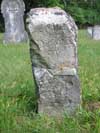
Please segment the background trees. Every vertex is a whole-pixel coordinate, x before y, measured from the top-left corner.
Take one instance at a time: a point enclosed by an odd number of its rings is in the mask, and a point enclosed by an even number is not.
[[[46,7],[59,6],[65,10],[73,16],[75,20],[78,25],[79,26],[81,27],[89,25],[100,24],[100,0],[25,0],[27,12],[30,8],[35,7]]]
[[[85,27],[83,26],[87,27],[85,26],[90,25],[100,24],[100,0],[24,0],[26,6],[26,10],[25,14],[26,13],[32,8],[39,7],[51,7],[58,6],[62,8],[70,14],[72,15],[76,22],[79,27]],[[1,14],[0,16],[0,23],[1,27],[0,29],[2,29],[2,23],[1,25],[2,19]],[[1,2],[3,0],[0,0],[0,4]]]
[[[79,26],[88,25],[100,24],[100,0],[70,0],[70,1],[67,5],[67,6],[65,10],[69,12],[74,18],[76,22]]]

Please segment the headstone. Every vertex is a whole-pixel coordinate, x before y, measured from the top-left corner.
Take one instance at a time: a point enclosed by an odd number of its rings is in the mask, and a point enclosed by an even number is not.
[[[94,27],[88,27],[87,30],[90,36],[92,37],[92,28]]]
[[[90,36],[95,40],[100,40],[100,25],[96,25],[92,27],[88,27],[87,30]]]
[[[36,84],[36,90],[38,98],[38,112],[40,113],[44,113],[50,115],[60,115],[64,112],[68,112],[73,113],[80,103],[80,89],[79,80],[77,72],[78,67],[77,69],[78,64],[77,59],[77,28],[75,24],[73,19],[69,15],[59,8],[35,8],[37,9],[32,9],[29,14],[29,16],[27,20],[27,27],[29,35],[30,41],[30,50],[32,65],[33,74]]]
[[[24,42],[28,40],[28,36],[25,30],[24,26],[24,22],[23,17],[25,9],[25,5],[23,1],[24,0],[3,0],[1,6],[2,13],[4,18],[5,24],[5,32],[4,39],[4,43],[15,43]]]
[[[100,25],[95,25],[93,28],[93,39],[96,40],[100,40]]]

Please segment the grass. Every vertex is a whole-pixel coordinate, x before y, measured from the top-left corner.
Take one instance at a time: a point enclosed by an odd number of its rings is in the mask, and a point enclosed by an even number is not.
[[[36,114],[34,113],[35,109],[35,100],[34,83],[32,77],[31,66],[29,52],[29,47],[27,44],[15,45],[10,45],[6,46],[2,45],[2,33],[0,36],[0,133],[84,133],[100,133],[100,41],[95,41],[89,38],[89,37],[86,32],[87,31],[81,30],[79,33],[78,53],[79,61],[79,74],[81,82],[82,92],[82,105],[79,109],[74,117],[69,116],[65,113],[62,118],[59,118],[49,117],[45,115],[41,114]]]

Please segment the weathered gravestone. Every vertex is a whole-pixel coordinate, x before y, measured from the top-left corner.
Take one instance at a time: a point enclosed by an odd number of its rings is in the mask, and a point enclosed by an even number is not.
[[[23,17],[25,9],[25,5],[23,1],[24,0],[3,0],[1,6],[2,13],[4,18],[5,24],[5,32],[4,39],[4,43],[15,43],[24,42],[28,40],[28,36],[25,30],[24,25]]]
[[[58,8],[35,8],[37,9],[32,9],[29,14],[29,16],[27,20],[28,26],[28,31],[30,39],[30,50],[32,65],[33,73],[36,83],[37,88],[38,104],[38,112],[43,113],[45,113],[51,115],[59,115],[65,111],[72,112],[74,112],[80,103],[80,90],[79,81],[77,73],[77,28],[72,18],[62,10]]]
[[[88,27],[87,32],[88,30],[89,35],[95,40],[100,40],[100,25],[96,25],[92,27]]]

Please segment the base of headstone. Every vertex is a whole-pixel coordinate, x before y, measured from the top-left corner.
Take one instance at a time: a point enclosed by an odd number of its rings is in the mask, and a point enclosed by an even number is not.
[[[14,44],[27,43],[28,41],[28,36],[27,32],[23,32],[25,33],[19,33],[18,35],[18,33],[14,35],[14,32],[13,34],[5,33],[4,35],[3,44]],[[19,37],[19,35],[20,35],[20,36]]]
[[[37,84],[39,88],[39,92],[38,92],[39,97],[38,104],[38,112],[40,113],[44,113],[50,115],[54,115],[54,116],[62,114],[65,112],[69,114],[73,114],[77,108],[80,103],[80,84],[79,79],[77,75],[52,75],[52,74],[49,70],[41,68],[34,68],[33,74],[34,73],[35,75]]]

